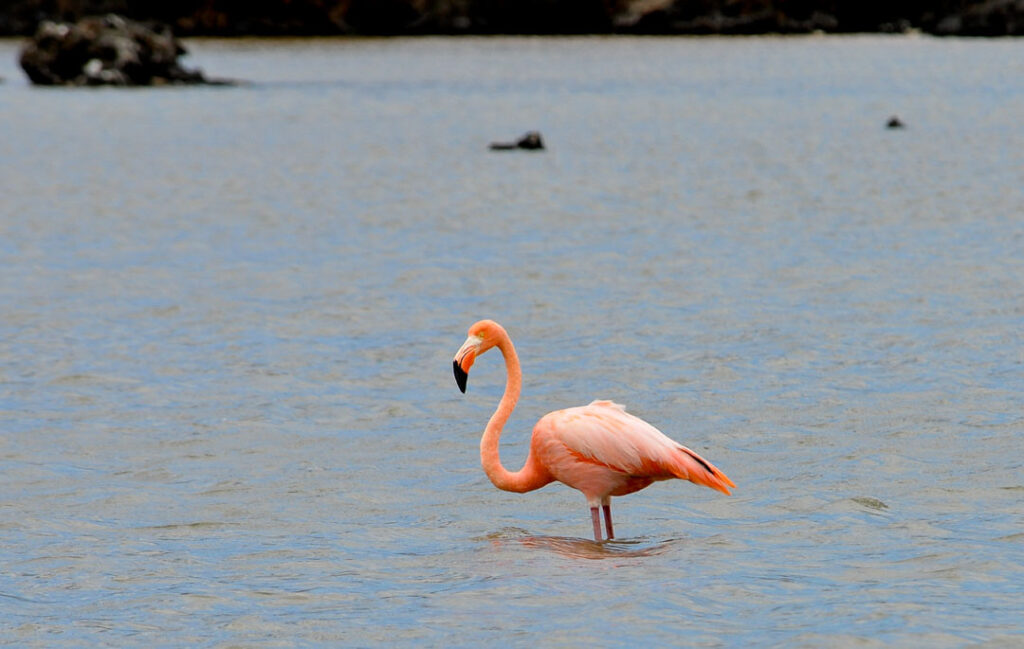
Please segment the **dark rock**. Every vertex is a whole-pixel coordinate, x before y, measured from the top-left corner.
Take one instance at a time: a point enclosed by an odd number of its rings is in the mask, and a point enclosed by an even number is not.
[[[113,14],[100,17],[87,17],[76,23],[43,21],[30,41],[23,47],[19,61],[32,83],[39,85],[93,86],[98,85],[137,86],[175,84],[221,84],[229,82],[207,80],[201,71],[184,69],[176,60],[186,52],[167,26],[159,23],[145,24]]]
[[[905,128],[905,124],[900,120],[898,116],[892,116],[888,121],[886,125],[888,129],[900,129]]]
[[[496,142],[490,144],[490,150],[513,150],[517,149],[534,150],[543,150],[545,147],[540,133],[536,131],[531,131],[524,134],[517,142]]]

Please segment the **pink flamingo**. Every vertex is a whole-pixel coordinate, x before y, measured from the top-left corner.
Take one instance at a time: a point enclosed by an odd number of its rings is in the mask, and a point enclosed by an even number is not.
[[[590,507],[595,541],[601,542],[601,527],[598,507],[602,506],[608,539],[614,538],[609,498],[635,492],[659,480],[681,478],[730,494],[728,487],[736,486],[727,476],[695,452],[677,443],[646,422],[625,412],[624,406],[608,401],[594,401],[588,405],[551,412],[540,419],[533,430],[529,454],[522,469],[512,473],[502,466],[499,456],[499,436],[520,396],[522,377],[519,361],[510,337],[502,326],[492,320],[481,320],[470,327],[468,338],[455,355],[453,363],[455,378],[460,389],[464,394],[469,370],[478,356],[496,346],[504,356],[507,373],[506,387],[498,407],[488,422],[481,440],[481,461],[485,472],[493,484],[501,490],[522,493],[538,489],[556,480],[581,491]]]

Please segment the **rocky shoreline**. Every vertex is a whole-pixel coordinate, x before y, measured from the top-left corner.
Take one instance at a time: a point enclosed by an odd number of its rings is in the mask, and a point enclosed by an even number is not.
[[[177,60],[187,52],[166,24],[144,23],[113,14],[87,17],[73,23],[43,21],[21,51],[19,62],[32,84],[48,86],[130,86],[228,84],[226,80],[208,80],[201,71],[183,68]]]
[[[88,16],[116,13],[138,21],[157,21],[169,25],[177,36],[314,35],[541,34],[721,34],[902,32],[915,30],[935,35],[1006,36],[1024,35],[1024,0],[894,0],[890,2],[823,0],[305,0],[269,0],[247,3],[224,0],[183,0],[178,2],[145,0],[10,0],[0,3],[0,36],[31,36],[44,21],[74,22]]]

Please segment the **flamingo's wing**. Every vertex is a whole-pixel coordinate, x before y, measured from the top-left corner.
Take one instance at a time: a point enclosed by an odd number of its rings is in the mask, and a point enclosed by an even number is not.
[[[650,424],[626,412],[624,406],[608,401],[597,400],[585,406],[558,411],[548,416],[557,418],[552,422],[561,442],[571,454],[581,461],[602,465],[627,475],[660,479],[678,477],[729,494],[728,488],[736,486],[727,476],[695,452],[674,441]]]

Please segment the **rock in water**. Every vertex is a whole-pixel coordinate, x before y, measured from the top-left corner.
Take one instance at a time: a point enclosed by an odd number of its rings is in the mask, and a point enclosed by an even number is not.
[[[516,142],[495,142],[490,144],[490,150],[512,150],[516,149],[537,150],[543,150],[545,147],[540,133],[536,131],[529,131]]]
[[[39,85],[100,85],[137,86],[171,84],[204,84],[225,82],[207,80],[201,71],[184,69],[176,60],[186,51],[166,25],[156,23],[146,24],[113,14],[100,17],[86,17],[76,23],[42,22],[34,35],[22,50],[19,61],[32,83]]]

